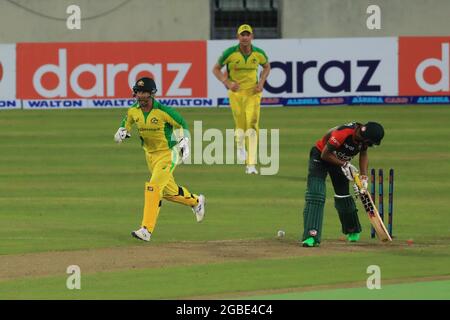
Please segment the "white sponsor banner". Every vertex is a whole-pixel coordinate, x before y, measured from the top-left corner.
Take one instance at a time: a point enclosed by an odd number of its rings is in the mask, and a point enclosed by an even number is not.
[[[32,100],[22,100],[24,109],[77,109],[84,108],[95,109],[99,108],[103,109],[124,108],[128,108],[134,104],[136,100],[134,99],[34,99]],[[213,107],[217,106],[217,102],[215,99],[203,98],[178,98],[174,99],[166,98],[156,99],[163,104],[172,107]],[[12,108],[12,102],[4,102],[0,99],[0,110],[4,104],[4,108]],[[18,109],[21,107],[20,100],[11,100],[16,101]]]
[[[0,44],[0,100],[12,100],[16,99],[16,44]]]
[[[329,97],[359,95],[398,95],[398,40],[395,36],[384,38],[346,38],[324,39],[292,39],[270,40],[254,40],[253,44],[265,51],[268,56],[272,69],[266,84],[263,97]],[[238,44],[237,40],[221,40],[217,41],[208,41],[208,94],[210,98],[226,97],[226,89],[214,76],[211,70],[224,50],[231,46]]]
[[[158,101],[163,104],[172,107],[216,107],[217,105],[217,99],[205,98],[157,98]]]
[[[21,102],[20,100],[10,99],[0,99],[0,110],[13,109],[20,109],[21,107]]]
[[[68,99],[48,100],[40,99],[38,100],[22,100],[24,109],[73,109],[78,108],[78,109],[87,107],[87,99]]]
[[[136,99],[87,99],[86,102],[86,107],[89,108],[127,108],[131,106],[135,103]]]
[[[156,100],[165,105],[172,107],[211,107],[216,106],[216,100],[211,99],[207,98],[156,98]],[[131,106],[135,103],[136,99],[87,99],[87,108],[127,108]]]

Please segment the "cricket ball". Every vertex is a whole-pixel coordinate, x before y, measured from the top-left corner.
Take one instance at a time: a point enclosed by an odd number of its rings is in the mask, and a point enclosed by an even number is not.
[[[415,242],[411,239],[409,239],[406,241],[409,246],[410,246]]]
[[[285,231],[281,230],[279,230],[277,234],[277,237],[280,238],[284,238],[285,236]]]

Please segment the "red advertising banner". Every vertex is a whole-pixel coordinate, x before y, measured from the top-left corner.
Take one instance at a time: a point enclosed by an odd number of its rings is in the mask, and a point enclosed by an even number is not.
[[[178,41],[176,42],[141,42],[79,43],[17,43],[17,98],[22,99],[76,99],[80,98],[105,99],[131,98],[131,88],[137,79],[143,76],[149,76],[155,79],[158,88],[157,97],[207,97],[206,41]]]
[[[399,37],[399,95],[449,95],[450,91],[449,73],[450,67],[449,53],[450,37]]]

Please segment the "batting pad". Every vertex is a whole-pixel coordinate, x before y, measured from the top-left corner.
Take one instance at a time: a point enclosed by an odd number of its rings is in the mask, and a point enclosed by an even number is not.
[[[359,220],[357,213],[358,211],[355,203],[353,197],[349,195],[347,196],[339,196],[335,195],[335,207],[338,213],[339,217],[342,227],[342,231],[344,234],[355,233],[360,233],[362,229]]]
[[[303,240],[309,237],[313,236],[318,244],[320,241],[323,221],[324,209],[326,194],[326,190],[325,179],[313,176],[308,176],[307,189],[305,197],[305,207],[303,212],[304,228]]]
[[[149,232],[153,232],[159,214],[160,208],[160,189],[156,184],[146,183],[145,185],[144,198],[145,200],[143,214],[142,226],[145,226]]]

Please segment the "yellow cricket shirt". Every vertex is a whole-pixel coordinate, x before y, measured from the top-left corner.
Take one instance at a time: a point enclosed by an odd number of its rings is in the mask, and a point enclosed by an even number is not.
[[[240,87],[240,90],[247,90],[255,87],[258,82],[258,66],[266,64],[268,62],[268,58],[265,52],[261,49],[252,45],[252,50],[250,54],[246,56],[240,50],[239,45],[226,49],[218,60],[218,64],[222,66],[226,65],[229,79],[238,83]]]
[[[150,112],[143,112],[138,103],[137,102],[132,106],[128,110],[126,117],[122,120],[121,127],[125,127],[128,132],[131,132],[132,125],[135,124],[140,136],[142,147],[148,152],[152,152],[171,149],[177,142],[176,140],[171,140],[174,129],[180,128],[187,129],[187,124],[180,114],[173,109],[160,103],[153,99],[153,107]]]

